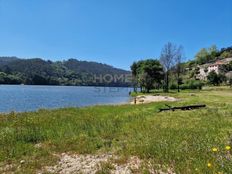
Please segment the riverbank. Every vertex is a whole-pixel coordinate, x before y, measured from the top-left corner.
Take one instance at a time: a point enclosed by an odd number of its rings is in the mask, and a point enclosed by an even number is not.
[[[153,95],[155,94],[152,95],[141,95],[135,96],[131,102],[129,103],[134,104],[146,104],[156,102],[165,102],[163,101],[169,102],[173,102],[181,100],[173,97],[167,96],[162,96],[158,94]]]
[[[228,89],[195,91],[178,93],[171,93],[167,95],[181,100],[173,102],[166,101],[139,105],[99,106],[80,108],[69,108],[53,110],[40,110],[36,112],[20,113],[11,113],[7,115],[0,115],[0,173],[36,173],[57,172],[74,170],[79,160],[86,161],[76,168],[79,172],[93,165],[92,169],[98,173],[106,173],[127,168],[129,172],[145,173],[161,171],[168,173],[167,171],[180,174],[231,172],[232,164],[231,152],[224,147],[231,146],[232,134],[232,89]],[[158,114],[159,108],[164,108],[166,104],[173,106],[179,106],[193,104],[206,104],[207,108],[203,109],[188,111],[162,112]],[[212,152],[212,148],[217,148],[218,152]],[[97,167],[94,165],[98,160]]]
[[[13,86],[7,85],[3,85],[5,86],[0,86],[0,112],[8,113],[12,111],[19,112],[37,111],[39,108],[52,109],[58,108],[77,107],[83,107],[95,105],[100,105],[128,103],[130,99],[129,93],[131,90],[131,88],[106,87],[87,87],[65,86],[39,86],[17,85]]]

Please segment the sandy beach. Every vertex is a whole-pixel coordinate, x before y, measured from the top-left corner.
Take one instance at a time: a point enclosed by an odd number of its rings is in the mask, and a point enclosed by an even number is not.
[[[141,96],[137,96],[136,99],[136,104],[152,103],[153,102],[169,101],[173,102],[175,101],[179,101],[179,99],[172,97],[168,96],[150,95],[139,95]],[[132,102],[131,100],[131,104],[135,104],[135,97]]]

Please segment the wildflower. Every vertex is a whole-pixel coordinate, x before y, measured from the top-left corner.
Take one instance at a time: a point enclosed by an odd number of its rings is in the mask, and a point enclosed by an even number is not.
[[[213,164],[209,163],[206,165],[210,168],[213,166],[211,165]]]
[[[213,153],[214,152],[217,152],[219,150],[216,148],[212,148]]]
[[[232,148],[230,146],[226,146],[226,150],[230,150]]]

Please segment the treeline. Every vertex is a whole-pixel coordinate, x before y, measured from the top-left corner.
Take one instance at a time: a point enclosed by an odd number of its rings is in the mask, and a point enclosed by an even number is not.
[[[141,92],[148,92],[152,89],[162,89],[167,92],[171,89],[176,89],[179,91],[185,89],[201,89],[203,85],[214,85],[227,84],[232,85],[232,61],[228,64],[222,66],[221,73],[217,74],[216,72],[212,71],[207,75],[207,81],[203,81],[198,78],[199,70],[199,65],[207,63],[214,62],[219,59],[227,58],[232,57],[232,47],[223,48],[219,51],[215,45],[211,47],[206,49],[206,48],[201,49],[196,55],[194,60],[189,61],[185,62],[184,51],[183,47],[181,45],[179,46],[172,43],[167,43],[161,51],[161,54],[159,58],[142,60],[135,62],[131,65],[131,69],[133,77],[133,84],[135,92],[139,87]]]
[[[211,47],[207,48],[203,48],[196,54],[195,59],[194,61],[198,64],[203,64],[212,62],[220,58],[228,58],[232,57],[232,47],[223,48],[219,50],[216,45],[212,45]]]
[[[133,81],[135,92],[139,86],[141,92],[148,92],[152,89],[158,89],[163,88],[164,92],[168,92],[170,88],[170,79],[175,80],[176,80],[177,88],[179,92],[182,84],[181,81],[181,63],[183,60],[184,56],[183,51],[183,47],[181,46],[176,45],[172,43],[167,43],[163,48],[159,59],[154,59],[140,60],[142,61],[135,62],[131,65],[131,69],[133,77]],[[176,76],[172,76],[172,72],[174,72]]]
[[[231,87],[232,85],[232,60],[231,62],[225,65],[222,65],[221,70],[221,72],[219,73],[217,73],[214,71],[209,72],[207,77],[208,83],[208,84],[215,85],[226,84],[226,83],[230,85]]]
[[[216,45],[212,45],[211,47],[207,48],[203,48],[195,55],[195,59],[187,62],[183,64],[184,69],[183,73],[183,77],[186,78],[195,79],[199,81],[198,76],[200,73],[200,68],[203,64],[207,64],[214,63],[218,60],[222,60],[228,58],[232,58],[232,46],[230,47],[218,49]],[[201,82],[207,85],[222,85],[220,84],[227,85],[232,85],[232,61],[222,65],[220,67],[220,71],[221,72],[217,73],[214,71],[208,72],[208,70],[207,66],[205,67],[204,72],[209,74],[206,76],[207,81],[206,81]]]
[[[120,69],[118,69],[108,65],[94,62],[81,61],[74,59],[70,59],[66,61],[59,61],[53,62],[49,60],[47,61],[43,60],[39,58],[29,59],[20,59],[16,57],[0,57],[0,84],[16,84],[39,85],[75,85],[98,86],[129,86],[132,84],[127,80],[125,79],[128,74],[129,76],[131,72]],[[123,78],[114,79],[115,76]]]

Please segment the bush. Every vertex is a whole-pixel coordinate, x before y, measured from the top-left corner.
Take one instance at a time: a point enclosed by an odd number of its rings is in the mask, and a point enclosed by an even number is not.
[[[226,81],[226,76],[223,74],[218,74],[214,71],[211,71],[208,75],[207,77],[208,81],[209,84],[217,86],[215,85],[217,85],[221,84]]]
[[[183,84],[181,85],[180,86],[181,91],[182,90],[189,89],[189,86],[187,84]]]
[[[189,80],[187,81],[183,84],[180,85],[180,89],[184,90],[187,89],[202,89],[203,84],[204,85],[201,81],[197,80]],[[173,83],[172,83],[169,88],[172,89],[176,89],[178,88],[177,84]]]
[[[180,89],[184,90],[185,89],[202,89],[203,85],[203,83],[201,81],[197,80],[189,80],[184,83],[185,84],[180,85]]]
[[[229,79],[229,84],[231,88],[232,86],[232,79]]]
[[[172,89],[177,89],[177,87],[178,89],[177,84],[171,84],[169,88]]]

